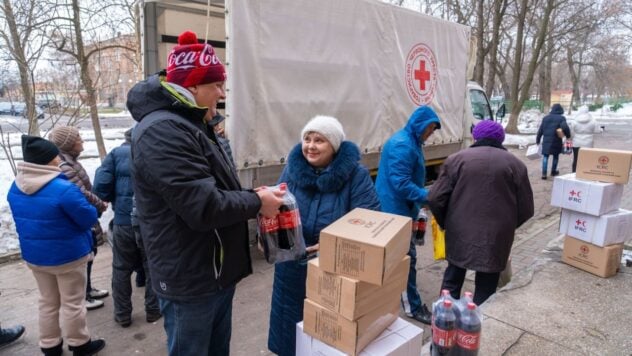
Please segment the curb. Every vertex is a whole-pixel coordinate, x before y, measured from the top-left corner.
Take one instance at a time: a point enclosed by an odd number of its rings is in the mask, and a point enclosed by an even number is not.
[[[22,260],[21,253],[19,250],[17,251],[9,252],[5,254],[0,255],[0,265],[13,262],[20,260]]]

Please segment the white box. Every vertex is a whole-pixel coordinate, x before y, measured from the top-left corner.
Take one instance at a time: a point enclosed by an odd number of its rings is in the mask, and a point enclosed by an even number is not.
[[[551,205],[584,213],[597,216],[619,209],[623,192],[624,186],[620,184],[591,181],[577,179],[573,173],[561,176],[555,177],[552,190]]]
[[[400,318],[398,318],[380,335],[360,352],[358,356],[419,356],[421,352],[423,335],[424,330]],[[303,322],[298,322],[296,330],[296,356],[346,356],[347,354],[314,338],[303,332]]]
[[[560,224],[560,232],[578,239],[601,247],[625,242],[632,237],[632,211],[621,209],[599,216],[590,215],[570,210],[562,209]]]

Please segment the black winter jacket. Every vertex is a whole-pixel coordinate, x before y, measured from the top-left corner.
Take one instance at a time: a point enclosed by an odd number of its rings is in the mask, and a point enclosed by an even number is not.
[[[158,76],[155,75],[133,86],[128,95],[127,107],[138,124],[133,131],[132,144],[132,173],[139,226],[146,252],[153,287],[159,297],[179,301],[198,300],[224,288],[231,287],[252,272],[248,234],[247,219],[254,218],[262,205],[255,192],[242,189],[235,172],[217,141],[213,131],[209,130],[203,119],[207,109],[193,106]]]
[[[570,130],[565,118],[563,115],[564,111],[560,104],[554,104],[551,109],[550,114],[543,118],[537,133],[536,139],[536,143],[539,144],[542,142],[542,155],[556,155],[561,153],[563,144],[562,139],[557,136],[556,130],[560,128],[562,129],[566,138],[570,138]]]

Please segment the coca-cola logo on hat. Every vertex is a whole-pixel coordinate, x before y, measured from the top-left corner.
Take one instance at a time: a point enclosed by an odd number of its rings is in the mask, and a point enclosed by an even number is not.
[[[210,45],[204,45],[202,51],[190,50],[172,51],[168,57],[168,66],[174,70],[181,70],[199,67],[205,67],[220,64],[221,62]]]

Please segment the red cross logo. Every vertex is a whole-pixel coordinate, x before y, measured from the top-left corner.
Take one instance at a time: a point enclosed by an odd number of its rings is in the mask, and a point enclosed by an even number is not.
[[[606,156],[600,156],[598,159],[598,161],[601,165],[605,165],[609,163],[609,158]]]
[[[587,254],[589,252],[589,248],[585,245],[583,245],[580,247],[580,251],[584,254]]]
[[[577,193],[573,190],[572,189],[569,193],[570,195],[574,197]]]
[[[582,223],[583,222],[579,219],[577,220],[576,221],[576,225],[581,225]]]
[[[430,80],[431,79],[430,74],[430,72],[426,70],[426,61],[424,60],[420,60],[419,65],[419,69],[415,70],[414,77],[417,80],[419,80],[419,86],[420,90],[425,91],[426,89],[426,82]]]
[[[415,105],[423,105],[431,103],[437,90],[438,80],[438,63],[433,51],[428,45],[421,43],[413,45],[406,57],[405,68],[405,86],[410,98]]]
[[[357,218],[353,218],[348,220],[349,223],[355,225],[362,225],[366,222],[364,220]]]

